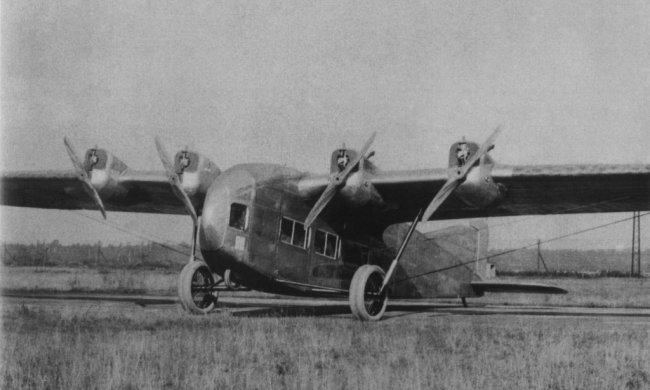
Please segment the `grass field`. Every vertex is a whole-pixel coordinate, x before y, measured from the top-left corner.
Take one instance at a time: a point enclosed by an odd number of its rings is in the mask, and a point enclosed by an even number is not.
[[[241,389],[535,389],[642,389],[650,387],[650,330],[646,323],[622,319],[615,323],[602,319],[494,316],[408,315],[376,323],[362,323],[339,317],[237,317],[224,313],[198,317],[185,315],[174,309],[162,311],[128,310],[120,313],[70,306],[64,310],[52,308],[37,309],[16,305],[3,314],[1,388],[130,389],[207,389],[218,388]]]
[[[418,313],[393,317],[377,323],[361,323],[351,320],[350,316],[302,316],[271,314],[260,317],[240,317],[226,311],[202,317],[188,316],[174,305],[162,310],[143,309],[134,305],[119,309],[71,304],[49,306],[5,305],[2,309],[0,388],[51,389],[210,389],[214,388],[249,389],[403,389],[650,389],[650,328],[646,319],[593,317],[562,317],[487,315],[445,315],[438,313]],[[173,294],[177,275],[166,271],[105,270],[28,267],[6,267],[1,272],[3,289],[23,291],[101,291]],[[615,307],[650,307],[650,279],[608,278],[588,279],[525,279],[557,285],[571,291],[566,295],[489,294],[475,301],[487,303],[606,306]]]

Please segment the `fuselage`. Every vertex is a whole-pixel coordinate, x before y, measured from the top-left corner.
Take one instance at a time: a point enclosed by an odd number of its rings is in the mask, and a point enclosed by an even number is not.
[[[199,235],[201,251],[208,266],[216,273],[221,274],[229,268],[243,284],[253,286],[258,290],[287,294],[333,294],[345,292],[355,267],[347,268],[342,260],[344,251],[348,262],[361,262],[363,256],[368,256],[368,244],[342,239],[343,225],[329,222],[327,218],[321,218],[306,231],[303,222],[311,207],[304,194],[299,191],[297,184],[304,174],[294,169],[278,165],[258,164],[246,164],[232,167],[215,179],[207,193],[203,207]]]
[[[300,184],[305,177],[304,173],[284,166],[263,164],[246,164],[232,167],[217,177],[207,192],[203,206],[199,234],[200,247],[204,259],[213,272],[222,275],[228,269],[241,284],[261,291],[291,295],[308,295],[317,296],[346,295],[354,272],[360,265],[373,263],[385,269],[394,256],[399,242],[376,235],[376,226],[365,217],[346,212],[344,202],[336,201],[305,231],[304,221],[313,204],[313,200]],[[462,244],[445,250],[444,245],[431,239],[421,239],[422,246],[414,245],[413,255],[400,266],[399,273],[404,276],[434,267],[457,263],[465,257],[474,258],[473,248],[459,256],[457,247],[474,248],[475,230],[466,227],[453,232],[454,240],[464,240]],[[393,297],[424,297],[471,296],[472,292],[463,287],[475,276],[472,269],[462,267],[449,274],[434,274],[394,286]]]

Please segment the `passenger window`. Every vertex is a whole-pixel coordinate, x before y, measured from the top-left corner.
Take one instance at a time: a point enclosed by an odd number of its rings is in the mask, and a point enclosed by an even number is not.
[[[325,231],[317,230],[315,234],[314,245],[314,249],[316,253],[332,258],[337,258],[337,250],[339,242],[339,238],[337,235],[326,232]]]
[[[302,247],[306,247],[305,242],[306,235],[305,232],[304,225],[300,223],[294,221],[294,233],[292,243],[294,245]]]
[[[292,242],[293,228],[293,221],[285,218],[282,218],[281,227],[281,241],[285,243],[291,244]]]
[[[242,204],[234,203],[231,206],[229,224],[230,227],[240,230],[246,230],[247,226],[248,218],[248,207]]]
[[[307,244],[306,240],[307,236],[306,232],[302,223],[283,217],[281,222],[280,235],[280,241],[289,244],[303,248],[306,248]]]

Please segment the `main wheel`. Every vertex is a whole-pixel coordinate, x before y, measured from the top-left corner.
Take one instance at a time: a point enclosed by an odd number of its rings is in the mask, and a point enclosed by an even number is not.
[[[207,264],[202,261],[193,261],[184,266],[179,276],[178,283],[178,294],[181,305],[185,311],[194,314],[206,314],[215,308],[215,300],[210,289],[214,282],[214,278]]]
[[[233,277],[233,274],[230,269],[226,269],[224,273],[224,284],[225,284],[227,288],[234,290],[240,287],[239,283],[235,282],[236,277]]]
[[[350,285],[349,296],[349,302],[353,316],[362,321],[376,321],[381,319],[386,309],[388,300],[386,292],[380,295],[378,295],[384,280],[385,273],[381,268],[375,265],[362,265],[354,274]]]

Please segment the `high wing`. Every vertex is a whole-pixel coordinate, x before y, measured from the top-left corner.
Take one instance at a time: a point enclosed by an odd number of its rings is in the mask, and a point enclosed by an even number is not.
[[[489,177],[481,177],[480,180],[493,181],[502,189],[502,197],[486,207],[477,207],[463,202],[454,192],[438,209],[430,220],[527,215],[616,212],[646,210],[650,209],[650,165],[561,165],[555,166],[540,165],[536,166],[494,166]],[[426,207],[430,200],[441,188],[448,179],[448,169],[379,172],[369,175],[367,179],[377,190],[386,206],[381,219],[387,224],[407,221],[415,215],[419,209]]]
[[[97,209],[96,205],[83,188],[83,184],[73,170],[45,171],[3,173],[1,180],[0,193],[2,205],[56,209]],[[121,189],[120,193],[102,197],[107,211],[122,211],[167,214],[187,214],[182,202],[173,192],[165,172],[161,171],[134,171],[128,170],[116,177],[116,188]]]

